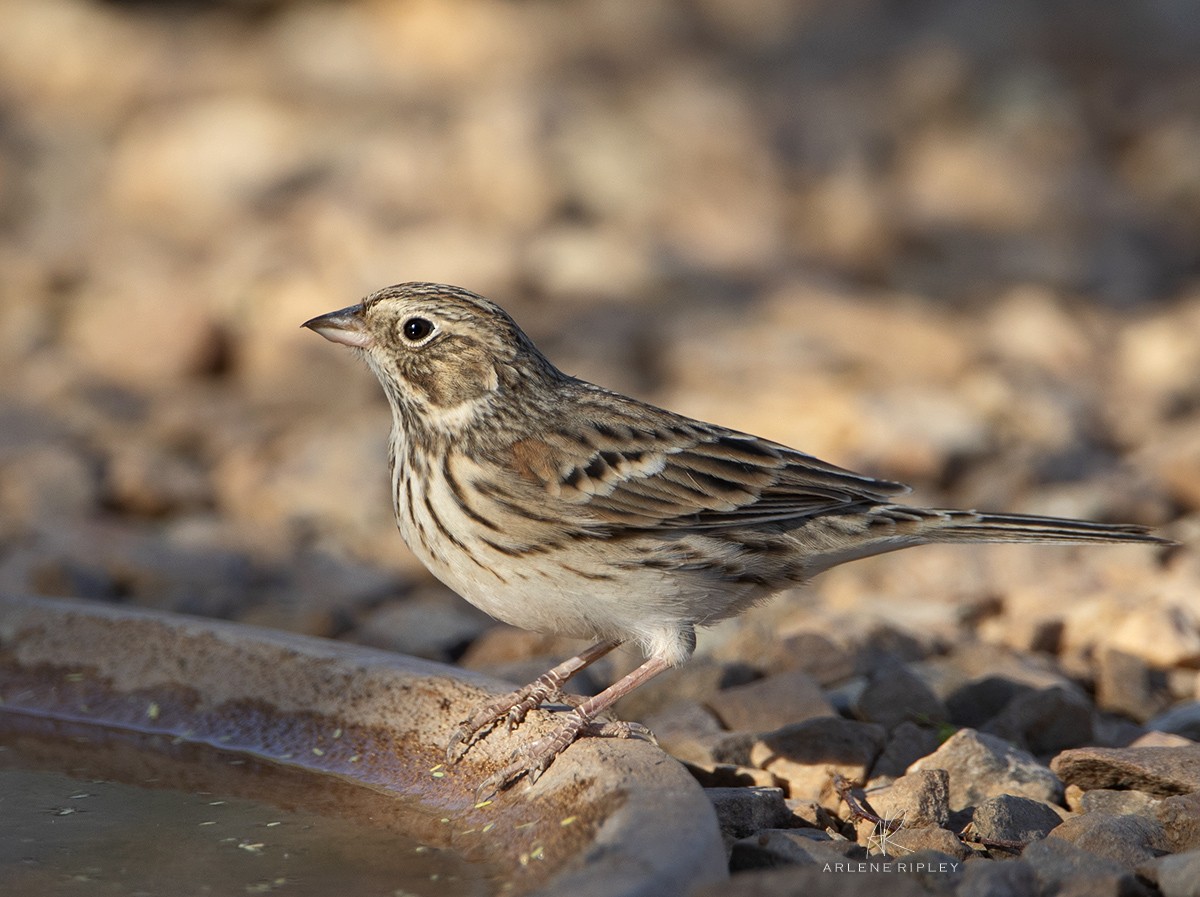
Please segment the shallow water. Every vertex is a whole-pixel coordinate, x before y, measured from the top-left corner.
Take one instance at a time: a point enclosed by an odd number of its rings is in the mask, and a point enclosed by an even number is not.
[[[245,756],[161,739],[139,739],[67,728],[49,732],[43,724],[0,713],[0,892],[27,897],[134,895],[172,897],[265,894],[323,897],[333,894],[390,897],[482,897],[495,891],[489,870],[447,850],[426,846],[405,835],[404,805],[325,776],[299,772]],[[429,818],[413,817],[411,831],[427,830]]]

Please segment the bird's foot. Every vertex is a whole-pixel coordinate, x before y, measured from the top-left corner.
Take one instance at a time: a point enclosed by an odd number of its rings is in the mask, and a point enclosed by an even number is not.
[[[508,764],[482,782],[477,790],[477,799],[484,800],[509,787],[524,776],[533,785],[561,753],[580,737],[640,738],[657,743],[653,733],[642,724],[624,721],[604,721],[590,720],[574,710],[563,724],[543,737],[518,747],[512,754]]]
[[[560,685],[543,677],[532,683],[475,710],[470,717],[462,722],[449,741],[446,752],[446,761],[451,764],[457,763],[475,743],[485,737],[503,721],[507,731],[512,731],[523,722],[529,712],[547,701],[559,700],[563,697]]]

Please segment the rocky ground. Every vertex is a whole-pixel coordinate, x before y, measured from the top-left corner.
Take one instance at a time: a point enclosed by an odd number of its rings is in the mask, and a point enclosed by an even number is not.
[[[934,547],[856,563],[704,635],[695,661],[630,696],[621,714],[645,721],[712,792],[728,836],[736,895],[796,892],[1190,894],[1200,876],[1200,451],[1200,25],[1188,4],[916,3],[661,2],[162,3],[4,0],[0,23],[0,590],[124,602],[363,642],[525,680],[579,646],[498,627],[437,584],[403,548],[390,520],[383,455],[389,418],[373,378],[351,358],[296,325],[390,281],[428,279],[458,283],[500,300],[563,369],[670,407],[789,443],[844,465],[915,484],[917,501],[1150,523],[1181,543],[1179,548]],[[627,654],[599,666],[583,684],[599,687],[637,661]]]

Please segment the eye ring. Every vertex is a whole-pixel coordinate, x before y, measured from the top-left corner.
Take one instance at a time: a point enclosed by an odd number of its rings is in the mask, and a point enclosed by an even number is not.
[[[404,337],[408,342],[417,343],[428,338],[435,331],[435,325],[426,318],[418,317],[411,317],[404,321],[401,330]]]

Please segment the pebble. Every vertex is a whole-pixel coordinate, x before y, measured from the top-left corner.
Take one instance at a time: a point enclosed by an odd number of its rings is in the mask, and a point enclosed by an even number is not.
[[[871,770],[871,778],[882,777],[896,778],[902,775],[913,763],[936,750],[939,744],[939,735],[936,729],[917,725],[911,722],[906,721],[899,724],[889,732],[887,742]]]
[[[731,787],[727,788],[706,788],[705,792],[715,809],[721,831],[726,838],[733,841],[752,835],[762,830],[783,827],[792,815],[784,800],[784,791],[777,787]]]
[[[900,820],[905,827],[930,827],[945,826],[949,817],[949,774],[942,768],[916,771],[896,779],[891,785],[871,790],[868,795],[870,803],[877,815],[886,820]]]
[[[1036,893],[1047,894],[1092,895],[1099,897],[1129,897],[1133,895],[1149,895],[1132,871],[1119,861],[1093,853],[1061,838],[1049,837],[1031,843],[1022,853],[1021,859],[1033,869],[1038,885]]]
[[[947,709],[923,680],[903,664],[882,666],[871,673],[865,686],[855,702],[855,715],[863,720],[880,724],[890,731],[902,723],[918,723],[929,725],[945,722],[948,718]]]
[[[1146,725],[1151,729],[1160,732],[1179,735],[1194,742],[1200,741],[1200,701],[1190,701],[1173,707],[1147,721]]]
[[[1153,669],[1142,657],[1112,648],[1107,648],[1097,652],[1096,665],[1096,706],[1101,709],[1122,714],[1140,723],[1144,723],[1155,715],[1170,698],[1165,692],[1165,682],[1157,683]]]
[[[977,835],[985,839],[1030,842],[1044,837],[1062,822],[1061,816],[1049,805],[1040,801],[1004,794],[982,801],[974,810],[971,817],[971,829]]]
[[[1090,853],[1119,863],[1130,872],[1143,862],[1170,851],[1168,839],[1162,826],[1157,820],[1138,815],[1111,815],[1097,812],[1071,817],[1053,829],[1047,837],[1069,842]]]
[[[1156,796],[1165,796],[1200,791],[1200,744],[1182,747],[1101,748],[1089,747],[1065,751],[1053,759],[1051,769],[1065,782],[1075,784],[1086,790],[1097,788],[1119,788],[1143,791]]]
[[[945,769],[949,774],[950,806],[953,811],[977,804],[988,798],[1004,794],[1012,794],[1050,803],[1061,803],[1064,785],[1055,774],[1029,754],[994,736],[968,729],[960,729],[932,754],[914,763],[910,770]]]
[[[1094,710],[1091,701],[1077,688],[1056,687],[1025,691],[1014,696],[997,715],[984,724],[981,731],[1000,737],[1035,754],[1052,754],[1067,748],[1089,743],[1095,738]]]
[[[1139,873],[1144,874],[1156,884],[1163,897],[1200,897],[1200,849],[1155,859],[1139,867]]]
[[[795,670],[776,674],[746,684],[720,690],[706,701],[707,706],[728,730],[769,731],[811,718],[834,715],[833,707],[825,697],[818,682],[804,671]]]
[[[853,841],[832,838],[826,833],[808,829],[765,829],[733,843],[729,870],[736,873],[750,869],[767,868],[785,865],[819,866],[823,868],[826,864],[843,862],[847,859],[860,860],[867,858],[867,850]]]
[[[795,724],[761,735],[751,748],[750,760],[753,765],[768,770],[787,783],[790,797],[818,799],[827,806],[838,801],[832,789],[832,774],[839,773],[852,783],[864,781],[867,773],[882,749],[886,733],[881,726],[835,717],[822,717]]]

